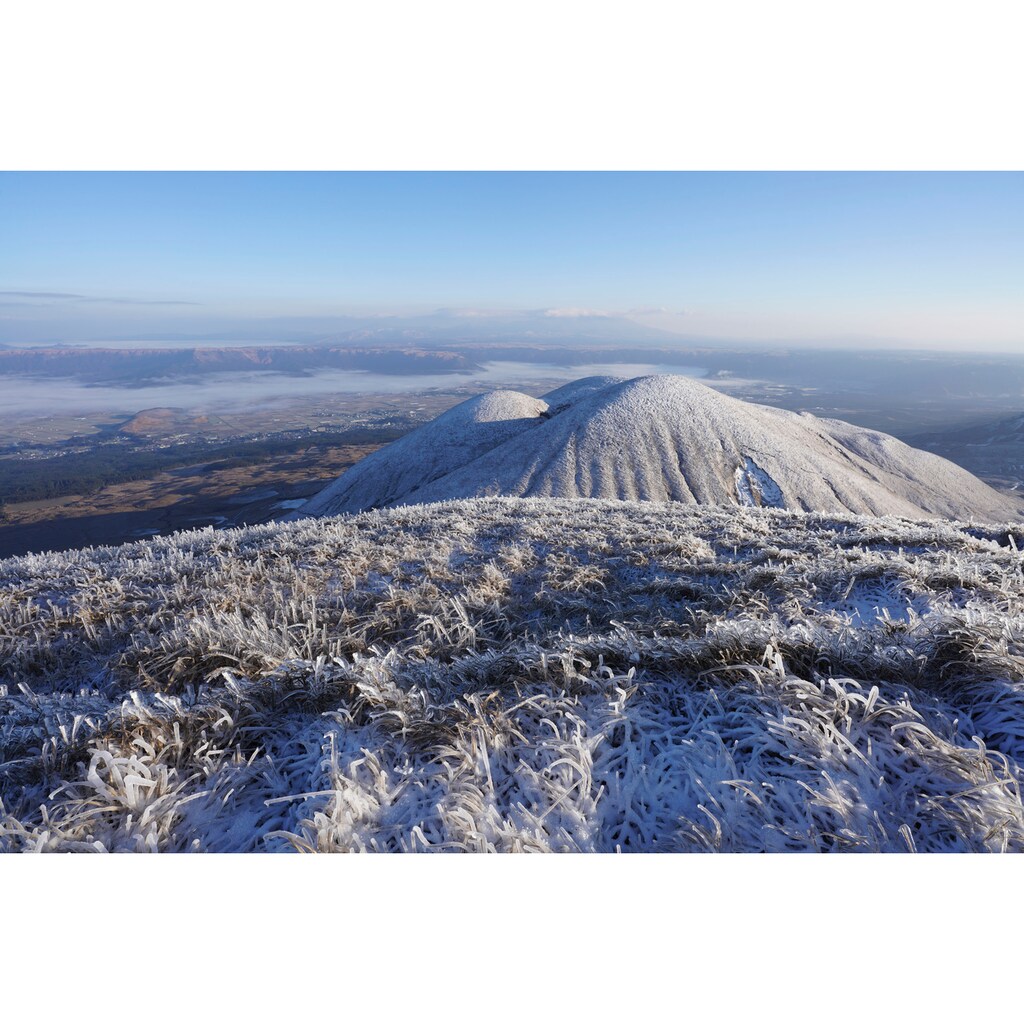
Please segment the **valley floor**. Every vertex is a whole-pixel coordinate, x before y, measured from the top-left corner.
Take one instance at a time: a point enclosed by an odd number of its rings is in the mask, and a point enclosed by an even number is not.
[[[1024,849],[1024,579],[1020,552],[1024,528],[586,500],[481,499],[215,532],[209,529],[111,547],[0,561],[0,851],[1003,851]]]

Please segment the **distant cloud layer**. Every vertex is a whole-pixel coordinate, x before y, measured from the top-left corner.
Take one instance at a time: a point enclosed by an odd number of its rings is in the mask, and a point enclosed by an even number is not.
[[[556,318],[607,318],[614,315],[605,310],[600,310],[581,308],[557,308],[545,310],[543,315],[547,317]]]
[[[183,300],[143,300],[118,297],[108,297],[90,296],[77,293],[38,291],[0,290],[0,299],[22,300],[14,303],[1,303],[5,305],[34,305],[38,306],[57,305],[73,305],[89,303],[140,306],[199,306],[199,303]]]

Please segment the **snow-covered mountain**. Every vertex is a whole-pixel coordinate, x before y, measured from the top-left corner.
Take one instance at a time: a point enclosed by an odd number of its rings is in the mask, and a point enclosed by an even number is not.
[[[0,851],[1024,851],[1024,525],[802,512],[816,504],[1020,520],[1004,498],[950,463],[872,431],[734,401],[683,377],[579,380],[537,400],[511,391],[478,396],[365,460],[309,504],[323,513],[379,503],[405,507],[228,530],[184,532],[125,545],[0,560]],[[473,487],[523,495],[417,504]]]
[[[584,378],[537,399],[510,390],[478,395],[362,461],[296,511],[295,518],[329,515],[373,508],[485,496],[591,498],[784,508],[799,511],[1003,520],[1019,517],[1022,505],[945,459],[909,446],[888,435],[842,422],[740,401],[683,376],[661,375],[624,380],[606,377]]]

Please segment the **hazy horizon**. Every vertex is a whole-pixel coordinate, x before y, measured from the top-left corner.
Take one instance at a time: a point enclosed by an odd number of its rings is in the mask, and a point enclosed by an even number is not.
[[[184,342],[393,341],[523,340],[591,343],[663,340],[667,343],[885,348],[1004,353],[1024,352],[1024,175],[1012,172],[380,172],[90,172],[0,173],[0,215],[6,243],[0,252],[0,345]]]

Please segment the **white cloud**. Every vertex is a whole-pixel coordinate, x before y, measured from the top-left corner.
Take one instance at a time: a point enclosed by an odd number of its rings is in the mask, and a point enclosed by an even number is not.
[[[613,315],[607,311],[581,308],[568,307],[570,308],[558,308],[545,310],[543,315],[547,317],[560,318],[577,318],[592,317],[607,318]]]

